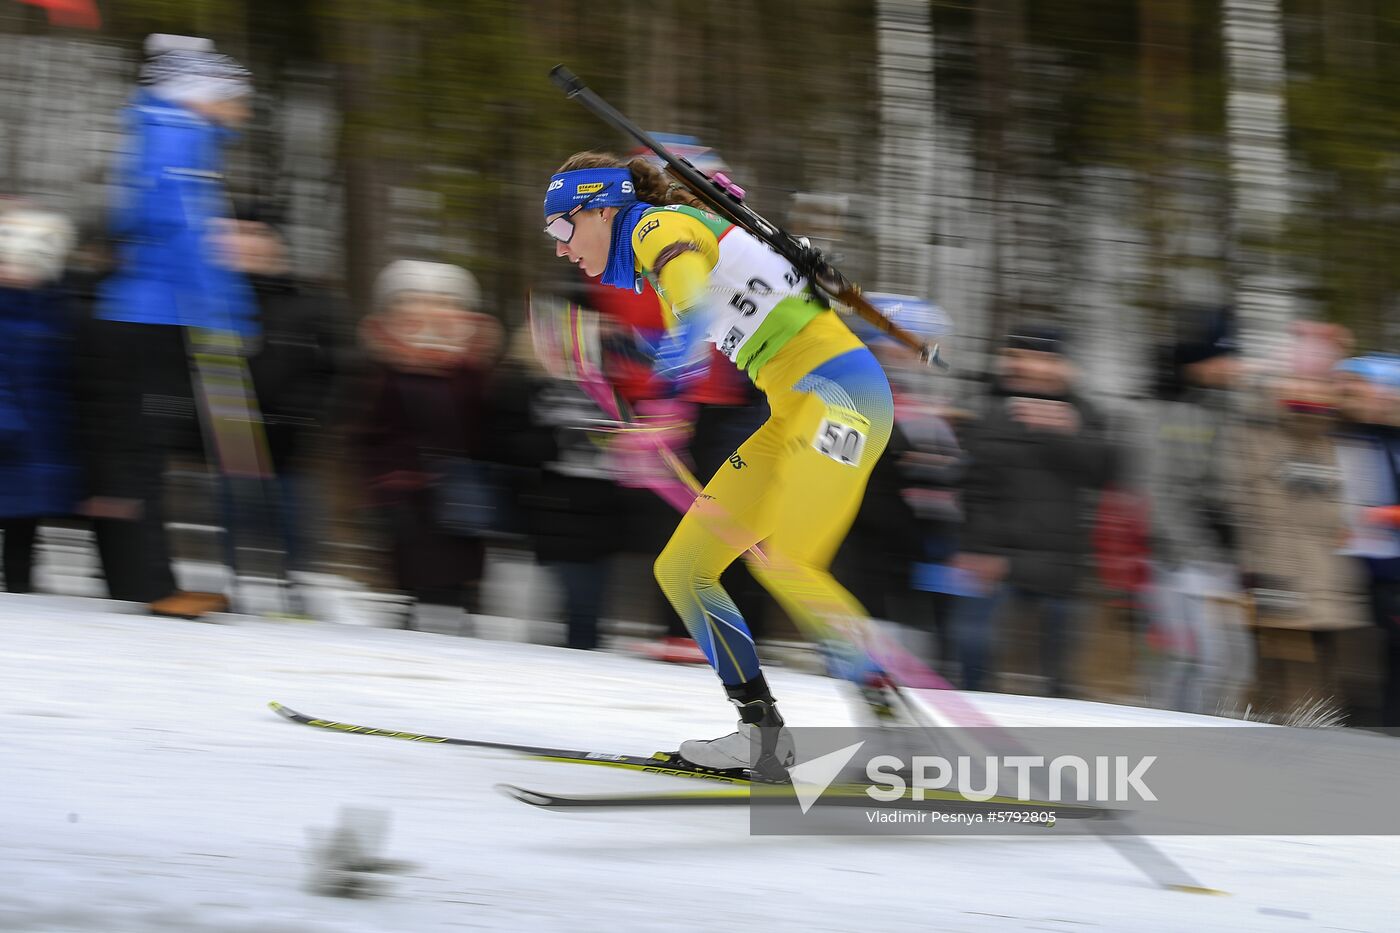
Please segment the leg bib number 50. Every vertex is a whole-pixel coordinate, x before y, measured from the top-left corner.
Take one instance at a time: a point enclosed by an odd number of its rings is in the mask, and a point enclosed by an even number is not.
[[[823,455],[848,466],[859,466],[866,443],[870,421],[857,412],[843,409],[829,408],[826,416],[820,423],[811,445]]]

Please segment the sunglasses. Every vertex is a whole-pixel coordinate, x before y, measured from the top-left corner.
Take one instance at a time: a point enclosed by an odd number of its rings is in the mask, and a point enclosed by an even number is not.
[[[604,192],[600,190],[562,215],[548,222],[544,229],[547,234],[558,241],[567,244],[571,241],[575,231],[575,225],[571,218],[577,213],[587,207],[589,203]]]

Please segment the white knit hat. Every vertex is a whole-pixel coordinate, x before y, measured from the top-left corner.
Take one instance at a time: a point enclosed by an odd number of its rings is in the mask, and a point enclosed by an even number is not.
[[[176,103],[209,103],[246,96],[252,93],[251,75],[245,68],[232,58],[217,52],[212,41],[205,38],[152,33],[145,42],[146,61],[141,70],[140,80],[157,96]]]
[[[30,209],[18,209],[0,213],[0,264],[17,268],[41,282],[55,281],[62,273],[67,255],[73,245],[74,233],[72,224],[61,214]]]
[[[377,278],[374,291],[375,307],[381,309],[388,305],[396,295],[405,292],[417,292],[451,297],[468,309],[476,309],[481,301],[480,288],[474,276],[465,269],[451,264],[412,260],[398,260],[385,267]]]

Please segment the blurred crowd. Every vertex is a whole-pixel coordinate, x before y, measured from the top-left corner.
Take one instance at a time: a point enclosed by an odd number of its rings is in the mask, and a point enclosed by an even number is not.
[[[526,552],[558,582],[570,648],[605,646],[617,588],[632,588],[656,632],[644,650],[661,660],[703,662],[647,573],[617,581],[619,567],[650,565],[679,517],[646,488],[645,470],[588,396],[537,360],[528,327],[487,306],[470,271],[425,257],[399,259],[379,271],[367,307],[298,275],[274,205],[231,198],[221,178],[221,141],[247,117],[248,73],[201,41],[154,36],[141,86],[127,111],[128,144],[107,229],[85,231],[20,193],[0,201],[0,522],[5,590],[32,592],[38,523],[77,522],[92,528],[110,598],[144,604],[155,614],[193,619],[230,607],[230,593],[181,590],[174,571],[182,515],[170,481],[174,464],[203,464],[226,543],[221,557],[236,573],[251,551],[276,553],[284,578],[317,567],[326,553],[324,510],[344,507],[376,545],[376,579],[413,600],[403,625],[438,630],[480,613],[491,551]],[[1153,398],[1094,400],[1079,388],[1075,336],[1053,320],[1021,320],[1000,339],[992,368],[971,388],[931,373],[872,330],[859,331],[885,364],[896,392],[897,429],[835,568],[839,580],[959,687],[1149,703],[1206,714],[1336,709],[1356,722],[1400,725],[1400,356],[1361,352],[1342,328],[1299,321],[1279,359],[1246,361],[1229,307],[1180,308],[1177,336],[1160,346]],[[664,402],[643,349],[663,331],[660,300],[579,280],[563,290],[602,318],[606,376],[638,413]],[[707,378],[676,399],[694,430],[673,445],[703,482],[767,416],[761,397],[718,356]],[[801,639],[740,563],[723,581],[762,643]],[[929,321],[927,304],[914,297],[887,301],[890,314]],[[343,504],[329,505],[328,477],[341,477],[353,489]]]

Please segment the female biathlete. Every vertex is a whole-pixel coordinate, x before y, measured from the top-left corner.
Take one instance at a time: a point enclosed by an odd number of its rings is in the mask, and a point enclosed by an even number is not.
[[[824,633],[866,616],[865,610],[831,575],[828,568],[858,510],[870,474],[888,441],[894,420],[890,386],[877,360],[831,310],[815,298],[802,274],[767,245],[709,211],[642,158],[625,163],[611,155],[587,152],[570,157],[551,179],[545,198],[546,231],[556,240],[556,252],[611,287],[633,289],[647,276],[667,306],[669,332],[657,351],[657,370],[679,388],[704,373],[712,343],[766,394],[772,415],[721,467],[683,518],[655,564],[655,573],[662,590],[715,669],[740,716],[738,731],[717,739],[683,741],[678,754],[693,765],[718,770],[751,768],[763,779],[784,780],[793,749],[760,666],[751,634],[718,578],[730,563],[760,541],[769,559],[751,570],[791,616]],[[750,752],[755,726],[762,742],[757,756]]]

